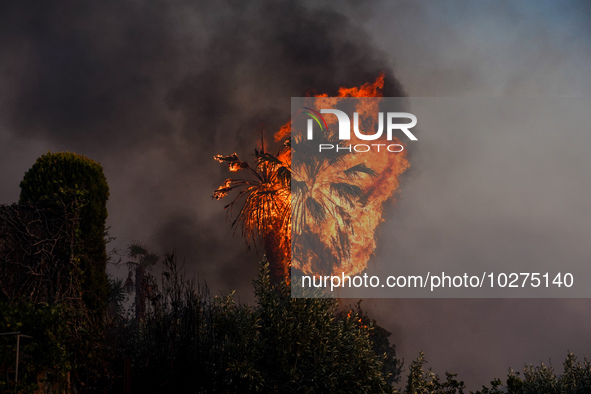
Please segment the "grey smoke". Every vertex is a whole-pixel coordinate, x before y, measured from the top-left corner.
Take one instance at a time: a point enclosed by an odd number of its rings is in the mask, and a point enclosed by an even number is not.
[[[557,95],[590,96],[589,5],[583,2],[442,2],[422,1],[317,3],[260,1],[213,1],[1,2],[0,11],[0,203],[11,203],[18,198],[18,182],[37,157],[48,151],[68,150],[84,154],[102,163],[111,188],[109,223],[119,249],[136,239],[157,253],[175,250],[188,269],[208,281],[215,292],[238,288],[241,298],[252,298],[250,281],[256,274],[258,255],[247,251],[239,235],[233,236],[220,202],[211,201],[210,193],[229,174],[211,158],[215,154],[236,152],[247,159],[264,129],[266,140],[289,116],[289,98],[313,91],[333,93],[339,86],[354,86],[373,80],[380,71],[387,72],[386,96],[398,96],[404,92],[394,75],[399,76],[407,93],[414,96],[450,96]],[[590,319],[587,300],[369,300],[365,303],[384,326],[394,332],[393,340],[408,363],[422,349],[437,372],[455,371],[474,388],[505,372],[506,367],[552,358],[558,365],[568,348],[580,355],[591,354],[587,336]],[[425,169],[415,162],[406,179],[423,180]]]

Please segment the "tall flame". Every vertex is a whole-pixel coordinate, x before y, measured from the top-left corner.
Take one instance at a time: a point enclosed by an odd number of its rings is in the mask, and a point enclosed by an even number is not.
[[[399,186],[399,176],[410,167],[406,152],[392,153],[381,151],[345,155],[342,160],[324,168],[313,182],[307,182],[308,195],[316,202],[330,194],[331,203],[335,204],[340,214],[326,217],[321,220],[309,220],[306,225],[309,230],[323,244],[319,247],[338,257],[338,262],[327,267],[320,262],[322,257],[317,254],[292,255],[292,267],[300,270],[307,274],[339,274],[352,275],[361,273],[366,267],[376,247],[375,235],[378,225],[383,221],[382,214],[384,203],[391,198]],[[357,101],[355,110],[359,115],[360,123],[370,129],[376,129],[379,106],[383,98],[384,75],[380,75],[374,83],[367,83],[359,87],[340,88],[336,97],[329,97],[325,94],[316,95],[314,101],[315,108],[336,108],[341,98],[356,97],[372,98]],[[363,203],[353,204],[346,193],[332,193],[327,189],[336,185],[359,188],[364,194]],[[277,141],[285,138],[291,133],[291,123],[287,123],[274,135]],[[353,169],[364,169],[351,186],[351,175],[347,172]],[[368,142],[359,139],[353,133],[349,145],[364,144]],[[298,177],[297,163],[292,164],[292,181]],[[291,164],[291,152],[287,151],[281,159]],[[329,128],[336,123],[335,117],[326,117]],[[342,231],[346,226],[348,234],[344,243]],[[395,138],[391,143],[405,145]],[[339,249],[347,248],[346,253]],[[295,232],[301,231],[295,228]]]

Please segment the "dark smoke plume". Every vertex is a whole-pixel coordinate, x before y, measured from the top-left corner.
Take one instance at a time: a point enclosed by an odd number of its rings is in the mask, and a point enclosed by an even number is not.
[[[403,90],[389,68],[385,56],[373,48],[367,34],[347,16],[326,6],[311,6],[295,1],[277,2],[264,0],[251,2],[229,1],[217,3],[180,1],[56,2],[4,2],[0,12],[2,125],[15,140],[25,138],[49,149],[77,151],[103,163],[111,187],[110,214],[111,231],[122,247],[133,239],[143,241],[157,252],[176,250],[195,270],[214,283],[233,286],[249,281],[237,274],[244,270],[246,279],[255,275],[257,256],[247,253],[238,233],[232,240],[229,223],[224,218],[223,205],[210,200],[211,191],[227,174],[212,160],[213,154],[237,152],[247,158],[265,132],[266,140],[289,118],[290,97],[319,92],[335,93],[340,86],[355,86],[374,80],[381,71],[386,74],[385,96],[403,96]]]

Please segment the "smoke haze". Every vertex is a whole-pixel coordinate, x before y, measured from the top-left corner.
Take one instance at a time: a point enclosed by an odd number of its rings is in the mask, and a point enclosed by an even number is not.
[[[356,86],[375,79],[379,72],[386,72],[385,96],[589,96],[591,54],[588,3],[524,2],[452,2],[408,1],[311,5],[295,1],[277,2],[260,0],[212,2],[198,1],[2,2],[0,11],[0,204],[18,200],[18,182],[37,157],[48,151],[74,151],[102,163],[111,189],[108,224],[120,250],[136,239],[157,253],[175,250],[189,270],[207,281],[215,292],[237,289],[241,298],[251,300],[251,280],[256,274],[260,257],[248,251],[238,233],[233,237],[221,203],[210,200],[211,192],[227,177],[226,169],[213,161],[213,155],[237,153],[246,160],[264,133],[266,142],[289,116],[290,97],[316,92],[334,93],[339,86]],[[586,338],[591,319],[588,300],[367,300],[365,304],[379,323],[391,330],[400,355],[409,362],[423,349],[436,372],[455,371],[473,388],[507,372],[505,368],[552,358],[558,366],[569,349],[579,355],[591,354],[591,347]],[[428,183],[432,178],[414,161],[406,179]],[[406,213],[393,209],[392,218]]]

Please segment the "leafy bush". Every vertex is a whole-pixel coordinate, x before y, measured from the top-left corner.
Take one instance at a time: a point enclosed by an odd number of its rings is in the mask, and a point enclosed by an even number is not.
[[[18,379],[18,390],[25,392],[31,392],[38,388],[37,380],[40,376],[47,384],[55,389],[65,389],[68,384],[67,374],[71,367],[67,349],[65,345],[68,333],[66,314],[65,310],[62,306],[35,305],[26,301],[14,304],[0,303],[0,332],[20,332],[30,337],[20,337],[20,357]],[[14,372],[16,357],[16,335],[0,336],[0,392],[15,391],[14,383]]]
[[[48,153],[38,158],[34,165],[26,172],[21,183],[20,203],[31,203],[59,210],[69,206],[80,211],[78,235],[80,239],[80,268],[83,273],[83,298],[89,309],[100,313],[104,311],[106,300],[108,296],[108,285],[106,271],[105,223],[107,216],[106,202],[109,195],[108,186],[100,164],[82,155],[66,152],[60,153]]]
[[[211,392],[351,392],[393,392],[392,386],[387,383],[382,372],[383,358],[374,352],[369,336],[370,327],[358,325],[359,315],[341,316],[337,312],[338,302],[333,299],[291,299],[286,285],[272,286],[269,280],[268,265],[264,263],[259,278],[254,282],[257,306],[237,305],[231,295],[223,297],[211,297],[207,288],[199,288],[179,275],[173,255],[165,258],[165,269],[162,274],[162,290],[152,286],[150,307],[145,319],[129,326],[130,346],[124,353],[133,360],[134,377],[133,387],[142,392],[181,392],[188,393]]]
[[[591,363],[586,357],[582,362],[578,361],[576,357],[573,353],[568,353],[563,364],[564,370],[561,375],[556,375],[552,366],[549,366],[542,363],[538,366],[529,365],[523,367],[522,378],[520,373],[510,369],[506,379],[505,390],[501,390],[502,382],[500,379],[493,380],[491,388],[483,387],[482,391],[477,392],[477,394],[499,394],[503,393],[512,394],[535,394],[539,393],[554,394],[582,394],[591,392]]]

